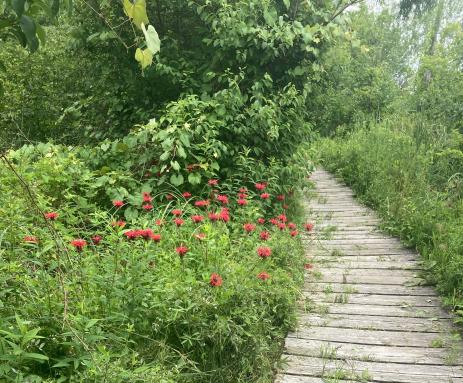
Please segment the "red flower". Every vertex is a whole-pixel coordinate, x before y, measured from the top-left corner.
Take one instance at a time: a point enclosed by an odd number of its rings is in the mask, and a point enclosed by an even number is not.
[[[44,215],[46,219],[52,220],[56,220],[58,216],[58,213],[54,212],[48,212],[50,213],[45,213]]]
[[[270,256],[271,254],[271,249],[268,247],[259,247],[257,250],[257,252],[258,256],[262,258],[266,258]]]
[[[264,224],[265,223],[265,219],[263,218],[258,218],[257,221],[259,224]]]
[[[254,224],[250,223],[245,223],[243,226],[244,230],[249,233],[253,232],[255,230],[256,226]]]
[[[184,257],[187,252],[188,252],[188,248],[182,245],[176,248],[176,252],[178,253],[180,257]]]
[[[278,227],[280,230],[284,230],[286,228],[286,224],[282,222],[280,222],[279,224],[278,222]]]
[[[164,220],[160,219],[157,219],[155,222],[155,223],[157,226],[161,226],[164,225],[165,221],[164,223]]]
[[[224,222],[228,222],[230,219],[229,212],[228,208],[222,208],[221,213],[220,211],[219,218]]]
[[[204,217],[200,215],[195,215],[191,216],[191,218],[194,223],[199,223],[203,221]]]
[[[177,217],[182,215],[183,211],[182,213],[182,210],[178,209],[173,209],[171,213],[175,216],[177,216]]]
[[[228,204],[229,201],[227,196],[225,195],[219,195],[215,198],[224,205]]]
[[[146,192],[143,192],[142,194],[143,198],[143,202],[148,202],[148,203],[152,201],[152,196],[151,198],[150,193]]]
[[[195,202],[195,206],[200,207],[204,207],[209,205],[209,201],[207,200],[200,200]]]
[[[114,207],[119,208],[121,208],[124,204],[125,203],[121,200],[113,200],[112,202]]]
[[[260,239],[263,240],[268,240],[270,237],[270,233],[267,231],[262,231],[260,234]]]
[[[153,205],[149,204],[145,204],[147,205],[143,205],[142,208],[146,211],[151,211],[153,209]]]
[[[178,227],[182,226],[184,224],[184,220],[180,218],[175,218],[173,221],[176,225]]]
[[[94,245],[98,245],[101,242],[102,238],[101,236],[97,235],[96,235],[91,238]]]
[[[37,237],[33,236],[26,236],[23,238],[24,242],[29,243],[39,244],[38,243],[39,241]]]
[[[274,225],[278,225],[279,223],[277,219],[275,218],[271,218],[270,220],[269,218],[269,222]]]
[[[264,183],[256,183],[255,186],[256,189],[260,191],[264,190],[266,188],[266,184]]]
[[[247,194],[245,193],[238,193],[238,198],[241,199],[245,199],[247,198]]]
[[[139,231],[140,233],[140,237],[141,235],[144,239],[148,239],[153,235],[153,231],[151,229],[147,228],[148,229],[143,229]]]
[[[247,203],[247,200],[243,199],[238,199],[237,203],[239,204],[237,205],[243,206],[247,205],[248,201]]]
[[[175,197],[171,194],[167,194],[166,197],[166,199],[170,201],[171,200]]]
[[[314,226],[313,223],[306,223],[304,226],[306,230],[307,231],[309,232],[313,230]]]
[[[211,186],[217,186],[218,184],[218,180],[216,179],[211,179],[208,181],[208,185]]]
[[[188,192],[185,192],[181,195],[185,198],[189,198],[193,195],[192,194]]]
[[[281,222],[286,222],[287,220],[287,218],[285,214],[282,214],[277,217]]]
[[[204,240],[206,238],[206,234],[204,233],[197,233],[199,234],[195,234],[195,238],[199,240]]]
[[[222,278],[219,274],[215,273],[212,273],[210,277],[210,285],[214,287],[219,287],[221,286],[223,281],[222,282]]]
[[[129,230],[125,232],[124,233],[124,234],[127,238],[132,240],[137,238],[141,236],[141,231],[139,230]]]
[[[297,228],[297,225],[294,223],[291,222],[287,224],[288,229],[293,230]]]
[[[258,274],[257,277],[258,278],[264,281],[270,278],[270,275],[269,274],[265,272],[262,272]]]
[[[155,242],[160,242],[161,238],[161,235],[159,234],[154,234],[154,233],[150,235],[150,239],[154,241]]]
[[[278,201],[283,201],[285,199],[285,195],[277,195],[277,197],[276,197]]]
[[[294,230],[290,232],[291,237],[296,237],[298,235],[298,231],[296,230]]]
[[[87,242],[85,240],[81,239],[75,239],[70,242],[73,247],[79,252],[83,250],[83,249],[87,244]]]
[[[112,226],[121,227],[121,228],[125,226],[126,224],[126,222],[121,220],[113,222],[112,222],[111,226],[112,224]]]
[[[265,199],[264,200],[269,198],[270,196],[270,194],[268,193],[262,193],[260,196],[261,199]]]
[[[211,213],[208,214],[209,219],[214,222],[219,220],[220,219],[220,215],[216,213],[211,212]]]
[[[313,268],[313,265],[309,263],[305,263],[304,265],[304,269],[309,270]]]
[[[283,206],[283,210],[284,208],[285,210],[289,208],[290,207],[286,204],[284,204]]]
[[[240,193],[246,193],[247,192],[247,188],[245,187],[241,187],[239,190]]]

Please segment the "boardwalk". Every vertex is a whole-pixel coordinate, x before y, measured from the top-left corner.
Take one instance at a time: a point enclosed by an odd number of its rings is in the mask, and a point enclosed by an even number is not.
[[[377,231],[378,220],[373,212],[356,202],[350,189],[341,185],[329,174],[321,170],[314,172],[312,178],[316,185],[317,196],[311,200],[308,215],[316,217],[317,228],[311,236],[305,238],[308,256],[313,262],[314,268],[308,272],[304,289],[307,309],[301,312],[297,329],[286,338],[283,358],[287,364],[275,381],[279,383],[361,382],[403,382],[418,383],[463,382],[462,358],[460,354],[462,344],[452,324],[451,317],[442,307],[439,298],[431,287],[424,286],[420,274],[419,255],[403,247],[398,240]]]

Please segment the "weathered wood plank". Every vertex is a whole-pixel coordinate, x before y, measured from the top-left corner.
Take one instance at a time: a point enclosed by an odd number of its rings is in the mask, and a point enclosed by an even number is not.
[[[299,317],[300,327],[321,326],[337,328],[358,329],[372,329],[390,331],[424,332],[433,333],[449,333],[455,330],[451,324],[447,321],[432,320],[428,318],[410,318],[402,317],[398,321],[396,317],[367,315],[331,314],[319,315],[302,313]]]
[[[341,377],[356,381],[361,379],[376,382],[392,382],[415,383],[432,382],[447,383],[450,381],[461,381],[463,376],[459,368],[451,366],[419,365],[396,363],[383,363],[362,361],[328,360],[330,359],[297,356],[291,358],[285,370],[285,374],[292,374],[302,376],[308,376],[305,371],[309,370],[311,376],[323,377],[327,379],[331,377]]]
[[[455,351],[455,354],[450,353],[448,349],[436,348],[401,347],[389,346],[367,345],[300,339],[288,337],[285,342],[285,352],[290,355],[317,357],[329,357],[333,359],[349,359],[353,360],[399,363],[425,365],[445,365],[444,361],[449,365],[462,365],[462,360],[460,354]]]
[[[437,295],[435,291],[431,287],[425,286],[408,286],[396,285],[374,284],[359,284],[353,283],[349,284],[318,282],[320,281],[307,280],[304,285],[304,291],[323,292],[329,291],[339,293],[348,291],[362,294],[395,295],[410,296],[408,295],[425,296],[430,296]]]
[[[319,340],[324,341],[368,345],[399,346],[430,348],[435,344],[440,345],[451,345],[451,338],[443,334],[429,333],[424,332],[420,333],[403,331],[399,332],[394,331],[358,329],[330,328],[326,327],[318,327],[314,326],[309,328],[305,327],[300,327],[294,332],[289,333],[288,337],[300,339]]]

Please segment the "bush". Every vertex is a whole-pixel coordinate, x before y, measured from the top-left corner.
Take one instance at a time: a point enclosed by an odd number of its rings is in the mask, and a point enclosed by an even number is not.
[[[271,381],[274,363],[280,352],[280,341],[294,322],[294,307],[303,278],[303,253],[301,243],[284,223],[289,212],[298,210],[297,201],[293,195],[278,195],[278,176],[282,170],[278,165],[267,174],[265,190],[256,189],[250,178],[245,185],[236,177],[208,186],[205,179],[191,197],[186,189],[156,188],[116,171],[97,177],[77,150],[73,152],[64,147],[45,144],[9,153],[9,161],[29,188],[6,166],[0,168],[1,249],[0,254],[0,341],[0,379],[45,382],[77,381],[146,382],[262,382]],[[270,257],[258,256],[260,247],[272,249]],[[196,206],[195,201],[208,199],[207,207]],[[123,200],[123,207],[116,207],[111,198]],[[45,219],[43,213],[56,212],[59,216]],[[196,224],[192,219],[195,214],[205,218]],[[261,239],[261,231],[269,232],[269,239]],[[280,216],[273,224],[268,220],[276,215]],[[258,218],[266,218],[266,224],[258,224]],[[263,168],[250,172],[253,178]]]
[[[462,136],[455,132],[446,132],[441,126],[435,126],[417,119],[404,118],[387,120],[380,124],[371,123],[367,128],[359,128],[345,137],[332,140],[323,140],[317,145],[323,166],[340,176],[349,184],[364,201],[376,208],[385,220],[384,227],[394,234],[400,236],[406,244],[417,248],[423,257],[430,272],[428,276],[447,298],[446,302],[461,310],[463,303],[463,241],[461,235],[463,224],[463,203],[462,199],[463,181],[461,171],[463,167]]]

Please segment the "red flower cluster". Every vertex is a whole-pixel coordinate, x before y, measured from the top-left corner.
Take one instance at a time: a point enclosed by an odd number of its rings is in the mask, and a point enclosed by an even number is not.
[[[287,222],[287,218],[285,214],[282,214],[277,217],[279,221],[283,222]]]
[[[220,218],[219,214],[213,212],[209,212],[211,213],[208,213],[208,218],[209,216],[210,221],[214,222],[219,220]]]
[[[146,204],[141,207],[146,211],[151,211],[153,209],[153,205],[150,204]]]
[[[56,220],[58,217],[59,216],[58,213],[54,212],[48,212],[50,213],[45,213],[44,215],[46,219],[52,220]]]
[[[182,245],[176,248],[176,250],[177,253],[180,257],[184,257],[186,253],[187,253],[189,249],[186,247]]]
[[[191,198],[192,194],[188,192],[185,192],[181,195],[185,198]]]
[[[229,222],[230,219],[229,210],[228,208],[222,208],[221,213],[220,211],[219,218],[224,222]]]
[[[121,228],[125,226],[126,224],[126,222],[121,220],[113,222],[112,223],[111,225],[117,227],[121,227]]]
[[[271,249],[268,247],[259,247],[257,250],[257,252],[258,256],[262,258],[266,258],[270,256],[271,254]]]
[[[124,234],[127,238],[132,240],[138,238],[150,239],[156,242],[160,241],[161,237],[159,234],[155,234],[152,230],[148,228],[149,229],[141,229],[129,230],[125,232],[124,233]]]
[[[175,218],[173,221],[176,225],[178,227],[182,226],[184,224],[184,220],[180,218]]]
[[[215,198],[224,205],[228,204],[229,200],[228,201],[228,196],[224,195],[219,195]]]
[[[253,232],[255,230],[256,226],[254,224],[250,223],[247,223],[243,225],[244,230],[249,233]]]
[[[313,230],[314,226],[314,224],[312,223],[306,223],[304,226],[307,231],[309,232]]]
[[[244,206],[248,204],[248,201],[245,199],[239,198],[241,199],[238,199],[237,203],[239,204],[237,205]]]
[[[112,202],[114,207],[119,208],[121,208],[124,204],[125,203],[121,200],[113,200]]]
[[[85,240],[81,239],[75,239],[70,242],[73,247],[80,253],[87,244],[87,243]]]
[[[288,229],[293,230],[297,228],[297,225],[294,223],[291,222],[287,224]]]
[[[152,199],[154,198],[151,197],[149,192],[144,192],[142,193],[143,201],[143,202],[148,203],[152,202]]]
[[[266,188],[267,184],[265,183],[256,183],[255,186],[256,189],[260,191],[264,190]]]
[[[260,234],[260,239],[263,240],[268,240],[270,237],[270,233],[267,231],[262,231]]]
[[[24,242],[29,243],[31,243],[38,244],[39,242],[38,238],[34,236],[26,236],[23,238]]]
[[[182,210],[178,209],[173,209],[171,213],[175,216],[177,216],[177,217],[182,215],[183,214]]]
[[[265,200],[269,198],[270,196],[270,194],[268,193],[262,193],[260,196],[260,198]]]
[[[91,238],[94,245],[98,245],[101,242],[102,238],[101,236],[97,235],[96,235]]]
[[[201,223],[203,221],[204,217],[200,215],[195,215],[191,216],[192,221],[195,223]]]
[[[200,201],[196,201],[195,204],[196,207],[204,207],[209,205],[209,201],[207,200],[198,200]]]
[[[298,235],[298,231],[296,230],[294,230],[290,232],[291,237],[296,237]]]
[[[206,238],[206,234],[204,233],[197,233],[199,234],[195,234],[195,238],[199,240],[204,240]]]
[[[218,180],[216,179],[211,179],[208,181],[208,185],[211,186],[217,186],[218,184]]]
[[[214,287],[219,287],[221,286],[223,281],[221,276],[220,275],[216,273],[212,273],[210,277],[210,285]]]
[[[270,278],[270,275],[269,274],[265,272],[262,272],[258,274],[257,277],[258,278],[264,281]]]
[[[277,197],[276,197],[278,201],[283,201],[285,199],[285,195],[277,195]]]
[[[262,225],[263,224],[265,223],[265,219],[263,218],[259,218],[258,217],[257,222]]]

